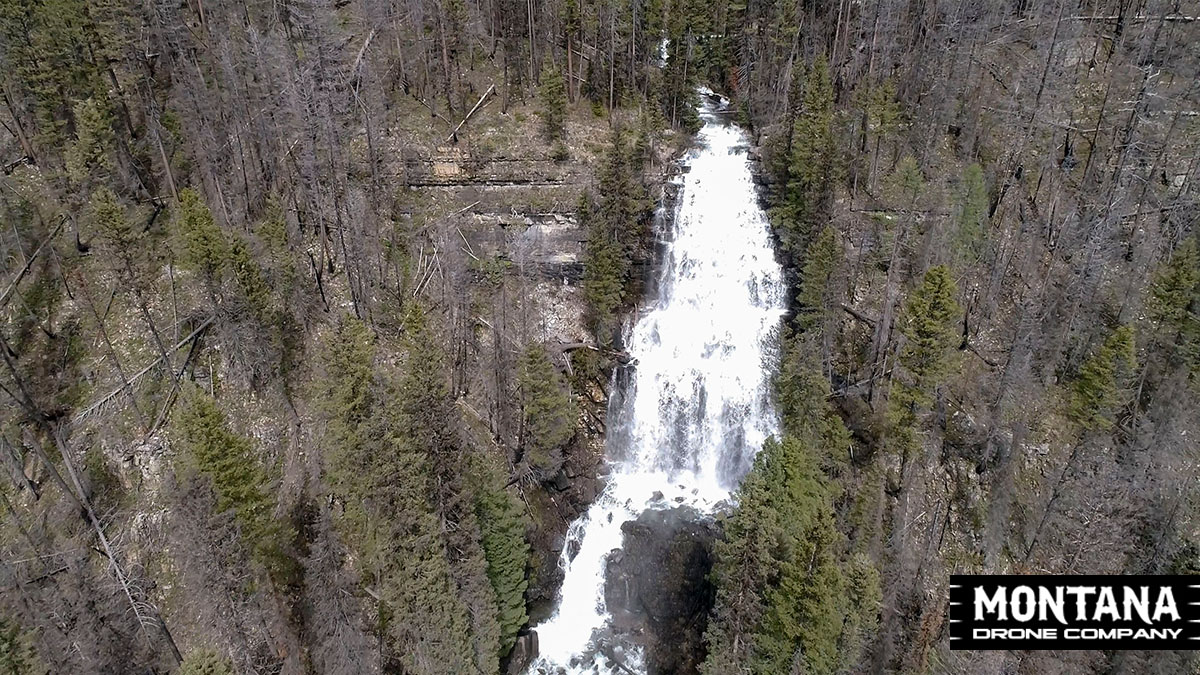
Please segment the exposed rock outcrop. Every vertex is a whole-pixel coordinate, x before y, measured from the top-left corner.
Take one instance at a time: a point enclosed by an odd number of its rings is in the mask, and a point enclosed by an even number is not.
[[[652,675],[679,675],[695,673],[704,657],[703,635],[714,598],[714,590],[708,578],[713,562],[713,545],[720,532],[713,519],[689,508],[676,508],[649,511],[622,526],[624,537],[623,550],[613,552],[608,560],[605,591],[608,608],[613,613],[614,632],[631,636],[644,647],[647,671]]]
[[[519,634],[511,651],[507,657],[504,672],[510,675],[522,675],[538,654],[538,634],[533,631],[529,631]]]

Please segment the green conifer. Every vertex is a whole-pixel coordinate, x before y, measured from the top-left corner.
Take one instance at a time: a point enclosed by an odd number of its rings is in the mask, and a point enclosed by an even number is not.
[[[771,440],[765,444],[741,490],[738,509],[726,522],[724,540],[716,544],[714,574],[718,594],[716,612],[707,635],[710,652],[702,671],[708,675],[746,670],[752,673],[766,675],[789,671],[794,655],[801,652],[808,672],[832,672],[836,667],[845,606],[842,596],[843,580],[837,565],[838,534],[833,522],[832,493],[820,469],[812,442],[787,436],[782,442]]]
[[[194,388],[178,411],[175,423],[175,435],[190,465],[211,480],[217,497],[216,506],[217,512],[233,511],[246,544],[251,550],[256,561],[262,564],[277,583],[288,584],[294,582],[299,571],[298,564],[288,551],[296,533],[286,524],[274,516],[275,501],[265,489],[269,482],[267,473],[254,456],[251,442],[230,429],[225,416],[214,399],[204,392]]]
[[[538,478],[545,479],[552,477],[561,466],[563,447],[574,437],[577,412],[568,387],[560,374],[550,361],[543,346],[535,344],[526,349],[518,379],[522,396],[523,422],[523,459]]]
[[[891,188],[896,198],[902,200],[906,206],[913,206],[925,188],[925,179],[915,158],[910,155],[905,155],[897,165],[891,177]]]
[[[832,227],[825,227],[809,247],[806,254],[796,301],[800,308],[800,314],[796,321],[802,330],[820,328],[828,315],[827,298],[831,277],[842,255],[840,245]]]
[[[1116,329],[1092,355],[1082,364],[1072,385],[1068,411],[1069,416],[1085,430],[1106,430],[1112,427],[1126,385],[1136,364],[1136,358],[1133,327],[1127,323]]]
[[[526,526],[525,511],[520,501],[506,490],[504,473],[491,457],[477,456],[475,462],[478,468],[476,511],[481,529],[481,542],[487,562],[487,576],[495,593],[500,631],[499,657],[507,655],[515,642],[518,631],[527,623],[525,592],[528,586],[526,574],[530,550],[525,534]]]
[[[115,135],[112,128],[112,115],[105,105],[93,98],[89,98],[76,104],[74,110],[76,125],[76,142],[67,149],[66,160],[68,174],[74,183],[81,184],[88,180],[104,180],[112,170],[112,154],[115,149]]]
[[[563,77],[561,72],[551,59],[546,59],[545,65],[542,72],[539,90],[540,109],[538,113],[543,123],[543,132],[547,140],[555,144],[562,144],[566,138],[566,123],[567,101],[566,91]]]
[[[180,194],[180,202],[175,224],[181,246],[181,264],[200,273],[213,292],[219,282],[222,270],[229,255],[229,244],[222,230],[215,223],[211,212],[198,193],[191,189],[183,189]]]
[[[969,264],[979,259],[983,252],[986,240],[985,222],[987,215],[988,200],[982,167],[977,163],[972,163],[965,169],[958,191],[958,227],[953,243],[958,259],[964,263]]]
[[[802,107],[795,120],[792,132],[792,148],[789,166],[789,181],[781,214],[784,244],[796,256],[805,249],[818,218],[823,201],[827,195],[834,170],[834,161],[832,128],[833,116],[833,89],[827,62],[822,56],[814,61],[806,80]]]
[[[905,386],[911,396],[911,403],[925,406],[931,399],[932,392],[948,372],[957,342],[958,321],[961,317],[961,309],[956,299],[957,285],[946,266],[935,266],[927,271],[921,284],[909,295],[900,324],[900,329],[907,339],[898,361],[913,377],[912,386]]]
[[[232,675],[233,671],[227,659],[223,657],[214,650],[207,648],[198,648],[188,652],[180,665],[179,675]]]
[[[802,654],[805,672],[834,672],[839,662],[839,649],[848,608],[842,591],[848,587],[837,564],[842,545],[834,520],[833,501],[838,491],[821,467],[850,443],[848,431],[827,404],[828,386],[819,369],[813,349],[803,340],[792,340],[776,388],[784,418],[784,439],[767,441],[739,489],[737,510],[724,521],[724,539],[716,543],[713,578],[717,591],[716,606],[705,637],[710,651],[702,671],[706,675],[733,672],[747,672],[764,675],[791,671],[797,654]]]
[[[325,445],[330,489],[343,510],[336,524],[355,554],[363,581],[376,587],[383,615],[380,630],[406,672],[434,675],[478,672],[474,661],[469,617],[454,582],[441,520],[431,501],[443,496],[433,483],[437,455],[448,441],[448,392],[431,334],[420,311],[413,306],[406,317],[405,330],[408,350],[403,378],[394,383],[376,375],[374,339],[369,329],[359,320],[346,318],[327,342],[323,359],[325,374],[315,385],[316,406],[325,421]]]
[[[1150,287],[1147,307],[1149,318],[1157,325],[1159,339],[1178,347],[1178,353],[1194,373],[1200,373],[1200,249],[1195,235],[1184,240],[1174,252],[1170,261],[1161,266]]]
[[[49,671],[43,666],[34,649],[31,634],[23,630],[19,624],[0,618],[0,673],[7,675],[46,675]]]
[[[136,233],[126,216],[126,210],[109,187],[101,187],[91,194],[90,211],[91,219],[98,233],[114,246],[119,251],[126,251],[136,239]]]
[[[259,321],[264,323],[269,320],[270,298],[270,291],[260,267],[253,257],[246,240],[240,236],[234,236],[229,246],[229,258],[228,263],[235,279],[250,310]]]

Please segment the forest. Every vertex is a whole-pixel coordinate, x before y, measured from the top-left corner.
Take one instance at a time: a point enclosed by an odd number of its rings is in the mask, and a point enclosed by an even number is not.
[[[631,362],[622,331],[642,307],[661,249],[656,213],[671,206],[679,158],[693,146],[702,87],[726,97],[751,141],[757,184],[789,290],[777,362],[770,365],[780,433],[761,448],[730,509],[716,517],[705,608],[684,641],[649,645],[653,674],[1024,673],[1187,673],[1199,667],[1192,651],[950,651],[947,608],[949,574],[1200,574],[1200,4],[1193,0],[872,0],[0,0],[0,499],[0,673],[57,673],[399,673],[415,675],[525,673],[537,650],[536,626],[553,612],[567,527],[603,490],[607,400]]]

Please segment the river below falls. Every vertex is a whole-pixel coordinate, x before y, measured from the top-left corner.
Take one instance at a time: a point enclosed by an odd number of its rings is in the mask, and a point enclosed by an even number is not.
[[[604,595],[606,558],[622,545],[622,525],[648,510],[687,506],[708,515],[724,507],[765,439],[777,430],[778,420],[770,396],[770,372],[777,355],[778,330],[785,307],[783,273],[775,258],[766,217],[759,205],[748,156],[749,141],[744,132],[729,121],[724,101],[702,91],[701,127],[694,148],[683,158],[674,218],[661,218],[666,253],[651,298],[626,335],[626,347],[635,363],[616,377],[608,413],[607,459],[611,469],[605,489],[585,514],[570,525],[560,564],[565,574],[555,613],[536,628],[540,655],[527,672],[550,674],[645,673],[642,648],[634,636],[615,635]]]

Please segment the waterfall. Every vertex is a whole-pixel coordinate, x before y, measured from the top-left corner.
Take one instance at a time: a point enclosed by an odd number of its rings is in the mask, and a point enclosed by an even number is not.
[[[621,525],[647,510],[685,505],[708,514],[720,507],[749,468],[756,451],[779,424],[770,399],[769,372],[776,355],[777,331],[785,306],[782,272],[775,258],[765,215],[760,208],[751,175],[746,134],[727,120],[722,103],[709,92],[702,92],[701,127],[695,148],[685,157],[675,214],[663,236],[668,239],[662,269],[648,309],[637,320],[627,338],[627,350],[636,362],[615,387],[609,406],[607,450],[611,471],[606,487],[588,511],[570,526],[560,562],[565,574],[557,609],[550,619],[538,626],[540,656],[529,673],[607,673],[605,657],[596,655],[597,643],[606,636],[609,620],[604,598],[605,556],[622,545]],[[621,662],[628,671],[644,673],[641,651],[634,645],[622,650]]]

